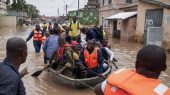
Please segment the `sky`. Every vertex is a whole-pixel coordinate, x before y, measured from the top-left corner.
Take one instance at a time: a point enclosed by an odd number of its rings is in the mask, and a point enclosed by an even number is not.
[[[75,10],[79,9],[78,8],[78,0],[26,0],[27,3],[35,5],[40,12],[41,15],[50,16],[58,16],[58,9],[59,7],[59,11],[60,15],[64,15],[63,14],[65,15],[66,11],[64,10],[66,9],[65,6],[67,3],[68,7],[68,11]],[[83,6],[87,4],[87,0],[80,0],[80,8],[81,8],[85,7]]]

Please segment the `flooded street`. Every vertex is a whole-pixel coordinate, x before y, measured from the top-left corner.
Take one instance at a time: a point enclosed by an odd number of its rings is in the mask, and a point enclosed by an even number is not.
[[[74,88],[71,88],[65,87],[61,85],[56,84],[51,80],[49,75],[47,71],[45,71],[37,78],[32,77],[31,74],[36,71],[43,68],[43,54],[41,49],[41,53],[38,54],[34,53],[33,43],[31,39],[28,43],[27,41],[28,49],[28,56],[26,62],[21,66],[20,70],[21,70],[25,67],[28,67],[29,74],[23,77],[23,79],[22,79],[26,88],[27,95],[71,95],[95,95],[91,89],[80,89],[78,90]],[[123,67],[130,68],[134,68],[135,59],[137,51],[142,47],[142,45],[134,43],[129,43],[113,39],[110,37],[109,41],[115,54],[115,58],[119,61],[116,63],[119,68],[125,68]],[[32,28],[26,29],[6,28],[4,28],[0,27],[0,59],[2,60],[5,56],[5,47],[7,39],[14,36],[20,37],[24,39],[26,39],[30,32],[31,32]],[[162,73],[160,79],[165,83],[170,86],[170,54],[167,54],[167,61],[168,67],[166,71]]]

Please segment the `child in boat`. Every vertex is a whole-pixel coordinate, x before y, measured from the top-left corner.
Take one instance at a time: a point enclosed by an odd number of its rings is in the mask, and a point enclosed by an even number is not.
[[[73,48],[72,50],[73,45],[71,45],[65,42],[65,40],[61,37],[59,37],[58,42],[59,46],[52,59],[51,60],[55,59],[55,62],[53,63],[52,68],[57,69],[57,73],[61,73],[66,74],[69,76],[73,74],[71,74],[75,66],[75,61],[78,60],[79,60],[78,54],[77,56],[76,54],[73,50]]]

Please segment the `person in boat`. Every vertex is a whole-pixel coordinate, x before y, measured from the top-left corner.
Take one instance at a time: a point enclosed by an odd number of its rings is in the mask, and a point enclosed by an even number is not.
[[[33,43],[35,50],[36,53],[39,53],[41,49],[42,42],[42,38],[44,35],[44,34],[40,28],[40,25],[37,24],[35,29],[30,33],[28,39],[27,37],[26,42],[29,41],[33,36]]]
[[[103,47],[107,47],[107,48],[111,49],[111,47],[108,41],[108,39],[103,39],[102,44]]]
[[[102,73],[104,69],[103,66],[103,61],[104,61],[102,53],[99,48],[96,47],[96,45],[95,40],[89,40],[87,43],[87,47],[83,50],[82,51],[80,55],[80,58],[78,64],[80,65],[80,69],[84,72],[84,71],[86,72],[85,68],[87,68],[99,74],[100,73]],[[90,77],[95,76],[94,73],[90,72],[87,70],[87,77]],[[79,75],[81,75],[80,73]]]
[[[66,74],[69,75],[70,74],[71,76],[70,72],[69,74],[68,73],[70,70],[71,72],[71,74],[73,70],[75,66],[75,61],[79,60],[79,58],[78,54],[75,53],[72,48],[73,45],[70,44],[65,42],[65,40],[61,37],[59,37],[58,42],[59,46],[56,52],[54,53],[52,58],[51,61],[52,62],[52,60],[56,60],[52,63],[52,67],[53,69],[57,69],[57,72],[60,73]]]
[[[46,64],[50,61],[50,60],[54,52],[57,50],[58,46],[58,33],[60,32],[60,28],[58,27],[54,28],[53,29],[53,35],[52,35],[48,37],[43,45],[43,50],[45,57],[46,61],[43,62]]]
[[[86,41],[94,39],[96,41],[100,40],[99,39],[99,36],[98,35],[94,30],[93,28],[83,28],[82,27],[81,32],[86,35]]]
[[[115,72],[110,75],[109,76],[103,83],[98,85],[95,87],[95,91],[96,95],[170,95],[170,88],[169,88],[165,85],[158,79],[161,73],[161,71],[165,71],[167,67],[166,62],[166,55],[164,49],[160,47],[153,45],[147,45],[138,51],[136,59],[135,70],[122,69]]]
[[[86,28],[82,28],[81,31],[81,42],[80,43],[83,48],[85,48],[87,44],[86,39],[86,35],[87,29]]]
[[[97,40],[96,45],[101,51],[103,55],[104,60],[108,62],[109,63],[111,63],[113,61],[114,57],[114,53],[107,47],[103,47],[101,43],[98,41]]]

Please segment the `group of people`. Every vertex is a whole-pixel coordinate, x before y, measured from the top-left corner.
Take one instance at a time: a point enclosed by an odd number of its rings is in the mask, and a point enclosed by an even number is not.
[[[76,72],[81,72],[83,67],[86,67],[97,73],[101,73],[104,71],[105,67],[103,67],[104,62],[104,58],[108,61],[112,61],[114,56],[113,52],[110,49],[109,45],[107,45],[108,41],[107,39],[104,39],[104,32],[102,28],[103,27],[86,28],[82,28],[81,24],[77,21],[77,17],[74,16],[72,22],[69,23],[69,25],[65,25],[65,24],[60,27],[57,23],[54,23],[53,27],[51,27],[52,25],[53,24],[49,23],[49,28],[50,26],[48,33],[46,30],[48,26],[44,22],[43,29],[42,31],[40,25],[36,25],[36,28],[31,32],[29,36],[26,40],[26,42],[30,40],[33,36],[33,42],[35,49],[35,53],[39,53],[41,49],[41,45],[43,46],[44,58],[44,63],[47,64],[47,63],[52,64],[57,64],[62,63],[61,70],[59,70],[59,73],[64,72],[66,68],[72,68],[72,70],[71,70],[75,75],[75,76],[79,78],[82,77],[80,73],[77,74]],[[89,76],[88,73],[86,77]],[[52,67],[56,67],[55,65]]]
[[[44,59],[45,57],[44,63],[50,63],[53,69],[56,69],[58,73],[62,73],[68,75],[75,75],[75,78],[79,78],[90,77],[95,76],[95,74],[87,71],[86,67],[94,72],[101,74],[105,69],[104,60],[109,61],[113,61],[114,55],[110,48],[109,44],[107,39],[100,38],[103,31],[101,27],[88,29],[86,28],[80,28],[80,24],[78,22],[74,23],[74,17],[73,20],[69,25],[71,26],[65,26],[64,31],[55,23],[50,33],[43,44]],[[96,95],[170,95],[170,89],[165,85],[158,79],[162,71],[165,71],[167,67],[166,62],[166,54],[163,48],[153,45],[146,45],[138,51],[135,66],[135,70],[123,69],[117,71],[112,73],[104,82],[96,86],[94,90],[95,90]],[[23,83],[21,79],[27,72],[26,71],[19,73],[19,68],[22,63],[24,63],[27,57],[27,47],[26,42],[30,40],[33,36],[33,41],[36,53],[40,53],[42,43],[42,39],[46,34],[41,30],[39,25],[36,25],[36,27],[30,34],[26,41],[21,38],[17,37],[13,37],[8,40],[6,46],[6,57],[3,62],[0,63],[0,95],[26,95],[25,90]],[[91,36],[94,35],[99,35],[101,33],[99,37]],[[88,36],[87,35],[88,33],[92,34]],[[87,38],[90,36],[92,38]]]

